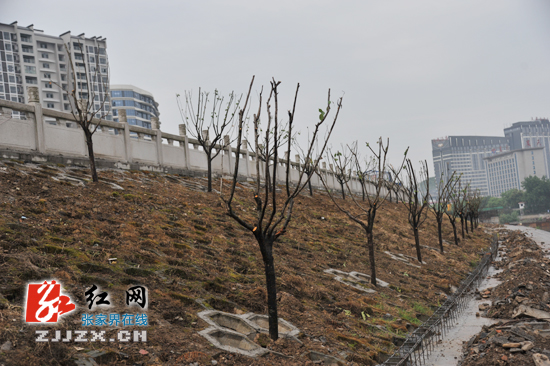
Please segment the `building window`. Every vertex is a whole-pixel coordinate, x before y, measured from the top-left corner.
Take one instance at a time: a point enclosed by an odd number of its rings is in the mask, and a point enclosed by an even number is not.
[[[52,83],[50,82],[46,83],[45,84],[45,88],[53,89]]]
[[[50,67],[49,63],[43,63],[42,66],[44,68],[49,69]]]
[[[32,40],[31,35],[24,34],[20,34],[21,40],[23,42],[31,42]]]
[[[51,74],[49,73],[44,73],[43,76],[44,74],[44,78],[50,79],[51,78]]]
[[[36,67],[34,66],[27,66],[25,65],[24,67],[25,73],[32,74],[36,74]]]
[[[46,98],[54,98],[54,97],[53,93],[46,93]]]
[[[63,95],[63,99],[64,101],[68,101],[68,95],[64,93]]]
[[[54,106],[54,103],[47,103],[47,108],[52,108],[53,110]]]
[[[30,63],[34,64],[35,60],[33,56],[23,56],[23,59],[24,63]]]
[[[37,84],[37,79],[35,78],[30,77],[26,77],[25,80],[27,84]]]
[[[64,104],[64,110],[69,110],[70,109],[70,105],[68,104]]]
[[[45,59],[48,59],[49,57],[50,56],[46,53],[41,53],[41,57]]]
[[[61,79],[62,81],[66,81],[66,75],[62,74],[61,75]]]
[[[46,43],[41,43],[40,42],[39,47],[43,49],[47,49],[48,47]]]

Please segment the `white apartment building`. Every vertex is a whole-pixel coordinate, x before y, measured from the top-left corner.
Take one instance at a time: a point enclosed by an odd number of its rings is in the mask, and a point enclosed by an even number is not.
[[[0,99],[8,100],[22,103],[28,103],[27,87],[38,85],[41,105],[45,108],[70,112],[71,108],[68,92],[76,88],[79,97],[86,99],[91,97],[88,93],[88,82],[94,94],[94,111],[100,109],[103,114],[107,114],[106,119],[111,120],[110,107],[108,59],[106,49],[106,38],[98,37],[86,38],[83,33],[77,36],[73,36],[70,31],[57,36],[46,35],[42,30],[35,29],[33,25],[22,27],[15,22],[8,25],[0,22],[0,58],[1,62],[0,79]],[[73,69],[77,79],[73,79]]]
[[[530,176],[536,176],[540,178],[544,176],[548,177],[546,155],[543,147],[536,147],[524,149],[504,152],[499,154],[489,156],[484,158],[487,167],[486,170],[489,192],[489,196],[498,197],[503,193],[511,189],[515,189],[522,190],[521,183],[526,178]]]
[[[127,120],[127,124],[134,125],[151,129],[152,127],[152,120],[159,117],[158,103],[156,102],[152,93],[132,85],[111,85],[110,89],[113,120],[118,122],[118,110],[122,109],[126,110]]]

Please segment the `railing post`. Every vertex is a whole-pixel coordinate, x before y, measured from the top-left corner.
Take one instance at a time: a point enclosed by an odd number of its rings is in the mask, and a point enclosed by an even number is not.
[[[225,135],[224,138],[224,144],[227,148],[228,158],[228,165],[229,163],[228,171],[230,175],[233,174],[232,163],[232,149],[230,143],[230,139],[229,135]],[[238,155],[237,157],[236,155],[236,159],[239,159]],[[222,161],[222,167],[223,165],[223,159]]]
[[[248,148],[248,142],[245,138],[241,143],[241,150],[244,150],[245,152],[246,165],[245,163],[246,170],[246,174],[247,178],[251,178],[250,171],[250,156]]]
[[[157,155],[157,163],[162,166],[163,164],[162,140],[162,133],[160,129],[160,125],[159,120],[157,117],[152,117],[151,120],[152,124],[152,128],[155,132],[156,145]]]
[[[35,130],[36,148],[39,153],[44,154],[46,153],[45,139],[44,130],[44,121],[42,111],[42,107],[40,103],[39,96],[39,92],[38,87],[34,87],[30,86],[32,87],[28,87],[28,91],[29,103],[34,107],[35,123]]]
[[[189,170],[190,169],[189,150],[189,143],[187,134],[186,125],[184,124],[179,124],[179,135],[184,137],[183,148],[184,148],[185,162],[185,168]]]
[[[133,162],[131,142],[129,127],[128,123],[127,122],[127,117],[126,110],[124,109],[119,109],[118,112],[118,122],[124,124],[124,140],[126,160],[129,164]]]
[[[126,123],[124,123],[124,135],[125,155],[126,161],[131,164],[133,160],[132,155],[132,151],[130,134],[129,125]]]

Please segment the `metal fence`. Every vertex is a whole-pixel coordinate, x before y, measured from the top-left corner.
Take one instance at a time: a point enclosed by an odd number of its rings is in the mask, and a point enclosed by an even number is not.
[[[498,237],[495,235],[492,240],[489,252],[485,253],[482,259],[476,268],[461,284],[456,292],[448,297],[446,301],[435,311],[431,317],[408,336],[400,348],[389,358],[381,365],[394,366],[412,366],[423,365],[426,361],[428,356],[433,350],[436,343],[444,338],[449,329],[453,327],[453,322],[457,320],[460,313],[466,308],[468,303],[475,294],[475,290],[487,273],[492,260],[496,257],[498,249]]]

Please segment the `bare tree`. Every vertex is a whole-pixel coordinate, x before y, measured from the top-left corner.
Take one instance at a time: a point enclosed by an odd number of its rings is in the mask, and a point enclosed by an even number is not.
[[[224,104],[224,97],[219,94],[218,90],[215,90],[212,100],[210,100],[210,93],[202,91],[199,87],[198,96],[195,107],[193,103],[192,93],[185,91],[185,104],[180,99],[180,95],[176,93],[176,99],[183,123],[187,126],[191,125],[192,127],[188,129],[191,136],[196,139],[202,147],[207,157],[207,172],[208,184],[207,191],[212,192],[212,161],[232,142],[225,139],[225,135],[229,133],[232,127],[235,116],[238,110],[242,95],[238,97],[232,91],[229,95],[227,102]],[[210,121],[205,123],[206,120]]]
[[[456,203],[460,194],[460,188],[459,190],[461,176],[455,176],[454,181],[452,185],[448,191],[449,200],[445,209],[445,214],[448,218],[452,226],[453,230],[454,239],[455,245],[459,246],[459,240],[457,232],[456,223],[458,216],[459,211]]]
[[[78,45],[73,42],[75,58],[79,60],[77,64],[73,58],[70,44],[65,44],[71,76],[71,91],[68,93],[71,113],[75,121],[82,129],[84,133],[88,150],[88,154],[92,179],[93,182],[98,182],[98,176],[96,167],[92,136],[97,131],[105,117],[109,114],[111,107],[109,94],[109,69],[107,57],[102,55],[99,47],[95,47],[92,52],[79,41]],[[54,84],[66,91],[64,86],[50,79],[50,84]],[[88,68],[88,60],[93,66]]]
[[[330,166],[334,168],[333,172],[336,179],[340,185],[342,194],[342,199],[346,199],[345,192],[345,187],[351,178],[351,153],[346,153],[346,149],[342,147],[343,153],[339,151],[333,154],[329,148],[329,152],[330,160],[334,163]]]
[[[377,287],[376,276],[376,267],[374,241],[374,225],[377,211],[382,207],[386,201],[390,191],[385,188],[384,180],[388,169],[387,160],[387,155],[389,147],[389,138],[384,146],[381,136],[377,142],[378,147],[375,151],[368,143],[366,144],[373,156],[368,165],[364,166],[361,161],[358,153],[357,142],[348,148],[351,154],[351,160],[354,165],[357,172],[365,172],[373,168],[377,169],[377,174],[364,175],[366,183],[361,185],[362,194],[366,201],[358,201],[346,182],[346,187],[353,202],[352,208],[348,209],[344,208],[335,198],[327,184],[327,180],[321,173],[319,176],[328,194],[338,209],[347,215],[349,219],[356,223],[364,229],[367,237],[367,243],[369,254],[369,259],[371,272],[370,276],[371,284]],[[374,192],[369,193],[366,189],[370,186],[374,186]],[[402,169],[404,161],[400,165],[399,173]],[[409,148],[405,152],[405,158]]]
[[[306,175],[307,179],[307,184],[309,193],[312,198],[313,196],[313,189],[310,177],[315,173],[312,169],[312,163],[310,160],[309,164],[306,164],[303,157],[303,154],[297,154],[296,157],[299,161],[298,168],[301,170],[299,171],[303,170]],[[300,148],[297,145],[298,149]]]
[[[256,160],[256,180],[253,201],[256,213],[255,218],[246,217],[246,214],[236,211],[233,202],[239,169],[239,159],[235,159],[235,165],[229,197],[223,197],[226,204],[228,215],[253,234],[259,246],[264,264],[268,301],[269,329],[270,337],[275,341],[278,337],[278,320],[276,294],[276,280],[273,253],[273,246],[279,237],[285,233],[291,220],[294,200],[305,187],[309,179],[304,168],[300,170],[297,182],[291,186],[290,177],[290,158],[295,110],[299,87],[297,86],[292,109],[288,111],[288,131],[283,133],[279,119],[278,81],[272,80],[270,89],[270,93],[266,103],[267,121],[264,140],[265,161]],[[327,120],[331,109],[330,94],[329,89],[327,106],[322,112],[319,121],[315,125],[313,134],[305,158],[305,164],[311,164],[311,170],[316,171],[319,161],[325,150],[330,136],[337,120],[342,105],[340,97],[337,103],[337,108],[333,121],[327,125],[327,131],[325,137],[321,139],[321,128]],[[254,78],[253,78],[243,107],[239,109],[237,147],[235,154],[239,157],[244,123],[244,116]],[[253,117],[255,152],[260,151],[260,117],[262,109],[262,91],[259,96],[259,103],[257,112]],[[284,189],[279,196],[275,188],[279,180],[277,173],[277,164],[280,160],[280,150],[285,150],[285,174],[281,177],[284,182]],[[260,164],[264,164],[264,186],[262,182]],[[320,149],[317,141],[322,141]],[[273,162],[271,170],[269,162]],[[273,189],[269,189],[269,182]]]
[[[362,202],[363,201],[365,201],[365,197],[367,190],[367,185],[369,184],[366,173],[358,170],[356,172],[356,178],[359,183],[361,187]]]
[[[478,189],[474,191],[469,191],[467,200],[466,205],[466,213],[467,211],[466,218],[467,216],[466,222],[466,226],[468,226],[468,219],[470,222],[470,230],[473,234],[474,230],[474,222],[476,223],[475,227],[477,227],[477,219],[479,215],[479,208],[481,204],[482,199]]]
[[[422,263],[422,258],[420,246],[419,229],[427,217],[427,211],[429,192],[429,175],[427,163],[425,160],[421,163],[421,168],[419,172],[418,177],[410,159],[407,159],[405,168],[406,174],[406,184],[404,185],[405,199],[404,203],[408,211],[408,220],[413,230],[418,261]],[[419,183],[425,179],[426,183],[426,192],[421,192]]]
[[[467,200],[469,188],[469,183],[464,187],[462,184],[462,180],[460,180],[458,184],[458,190],[457,190],[453,204],[454,205],[461,222],[461,235],[463,240],[465,237],[465,229],[468,234],[468,228],[466,224],[465,226],[467,204]]]
[[[481,195],[478,189],[474,190],[476,191],[470,192],[467,203],[467,207],[468,215],[470,222],[470,229],[472,233],[477,226],[477,221],[479,216],[479,212],[482,201]]]
[[[436,219],[438,230],[438,236],[441,254],[444,252],[442,236],[442,224],[444,216],[451,198],[451,193],[458,180],[455,179],[456,173],[454,171],[450,178],[445,182],[443,173],[441,174],[440,181],[438,187],[437,196],[433,197],[430,192],[430,198],[433,203],[430,207]]]

